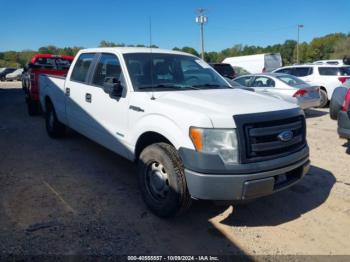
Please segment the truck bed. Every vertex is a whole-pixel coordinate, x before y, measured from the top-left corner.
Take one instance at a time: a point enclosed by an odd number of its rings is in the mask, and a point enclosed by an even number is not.
[[[62,123],[67,123],[66,118],[66,106],[65,83],[66,77],[62,76],[50,75],[43,74],[39,76],[40,96],[40,100],[41,106],[44,112],[46,111],[47,97],[50,97],[55,109],[57,117]]]

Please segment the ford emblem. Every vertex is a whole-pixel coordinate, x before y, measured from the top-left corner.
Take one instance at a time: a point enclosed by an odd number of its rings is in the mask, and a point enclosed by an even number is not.
[[[293,137],[293,132],[291,131],[285,131],[281,132],[278,136],[278,139],[283,142],[287,142],[291,140]]]

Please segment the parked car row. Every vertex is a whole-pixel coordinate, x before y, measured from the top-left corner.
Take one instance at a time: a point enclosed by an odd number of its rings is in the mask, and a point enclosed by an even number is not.
[[[268,74],[259,74],[243,76],[236,78],[235,81],[244,86],[248,87],[253,88],[255,92],[267,95],[293,103],[298,105],[302,109],[306,109],[320,106],[320,95],[318,86],[312,86],[306,83],[298,78],[288,74],[272,73]]]
[[[334,90],[339,86],[344,86],[348,88],[350,87],[350,66],[346,65],[342,66],[327,64],[313,63],[315,64],[296,65],[283,67],[273,71],[277,73],[283,73],[292,75],[296,76],[311,85],[320,87],[321,101],[320,107],[325,107],[328,103],[332,96]]]
[[[0,80],[3,81],[11,81],[15,80],[20,81],[22,76],[23,70],[22,68],[17,69],[15,68],[0,68]]]

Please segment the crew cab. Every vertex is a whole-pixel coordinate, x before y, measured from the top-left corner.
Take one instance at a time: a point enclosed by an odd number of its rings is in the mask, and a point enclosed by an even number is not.
[[[67,73],[71,63],[75,57],[62,55],[42,54],[38,54],[33,56],[30,62],[25,66],[24,72],[22,76],[22,88],[25,94],[27,105],[29,115],[35,115],[40,112],[39,101],[39,82],[38,84],[39,75],[43,74],[47,74],[61,76],[65,76]]]
[[[57,138],[65,135],[65,128],[69,127],[122,156],[138,163],[138,174],[140,189],[146,205],[157,215],[163,217],[170,217],[180,213],[189,207],[192,199],[221,200],[246,200],[268,195],[287,188],[298,182],[309,170],[309,150],[306,139],[306,126],[303,111],[295,105],[278,99],[231,87],[228,82],[209,65],[197,57],[181,52],[160,49],[116,47],[118,48],[98,48],[81,50],[75,58],[66,77],[40,75],[40,102],[45,114],[46,129],[50,137]]]

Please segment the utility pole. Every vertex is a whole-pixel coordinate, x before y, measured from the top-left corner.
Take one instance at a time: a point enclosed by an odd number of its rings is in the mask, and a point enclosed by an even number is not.
[[[201,49],[201,57],[203,61],[204,59],[204,24],[207,23],[208,19],[204,14],[206,10],[202,8],[199,8],[198,11],[199,15],[196,18],[196,22],[200,24],[200,31]]]
[[[298,31],[297,36],[297,57],[296,61],[297,59],[297,64],[299,64],[299,46],[300,32],[300,28],[302,28],[305,26],[301,24],[298,24],[297,27]]]

